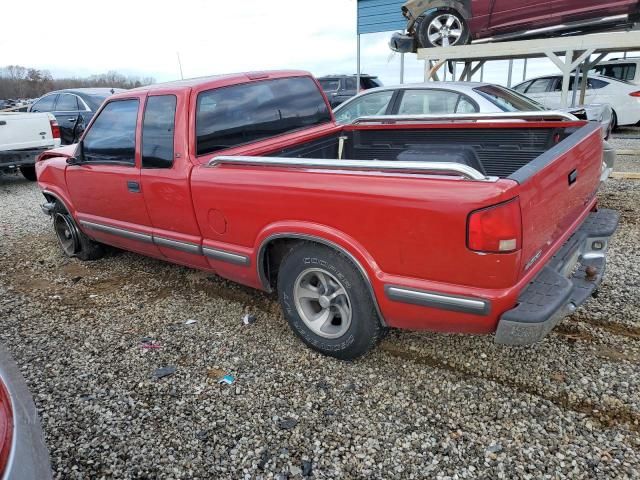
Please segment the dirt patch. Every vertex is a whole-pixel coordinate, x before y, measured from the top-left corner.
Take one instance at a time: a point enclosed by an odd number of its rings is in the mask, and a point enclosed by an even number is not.
[[[596,355],[601,358],[607,360],[618,362],[628,361],[634,363],[640,363],[640,355],[638,354],[622,351],[603,345],[598,345],[596,348]]]

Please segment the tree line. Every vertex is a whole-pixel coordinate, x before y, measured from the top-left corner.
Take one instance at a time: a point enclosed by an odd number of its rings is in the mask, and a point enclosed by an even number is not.
[[[155,79],[151,77],[126,76],[116,71],[110,71],[106,73],[87,77],[54,78],[48,70],[42,70],[15,65],[10,65],[0,69],[0,99],[16,99],[37,98],[50,91],[54,90],[70,88],[101,87],[122,88],[127,89],[134,88],[155,83]]]

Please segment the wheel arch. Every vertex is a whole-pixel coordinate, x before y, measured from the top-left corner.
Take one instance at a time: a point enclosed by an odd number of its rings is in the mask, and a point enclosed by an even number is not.
[[[460,14],[466,22],[472,17],[472,13],[471,0],[421,0],[423,1],[411,2],[414,4],[406,7],[411,16],[412,20],[408,26],[408,29],[411,29],[415,23],[416,19],[431,10],[438,9],[453,9],[460,13]]]
[[[64,197],[58,193],[54,192],[49,189],[45,189],[41,191],[43,195],[48,202],[59,202],[65,209],[70,215],[74,216],[74,210],[69,206],[71,205],[68,200],[64,199]]]
[[[329,235],[324,232],[311,232],[307,230],[288,229],[273,232],[263,235],[258,247],[256,262],[259,280],[263,288],[270,293],[274,290],[277,270],[285,254],[291,246],[303,242],[309,242],[323,245],[339,252],[349,259],[360,273],[365,283],[373,301],[382,326],[387,326],[381,311],[372,281],[380,270],[371,256],[356,242],[343,235],[336,238],[336,231]],[[276,258],[270,256],[276,248]]]

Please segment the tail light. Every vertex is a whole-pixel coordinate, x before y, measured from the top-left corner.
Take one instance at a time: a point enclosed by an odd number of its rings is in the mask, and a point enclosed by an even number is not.
[[[507,202],[474,211],[468,216],[467,235],[467,243],[470,250],[491,253],[506,253],[515,251],[521,248],[522,236],[521,214],[519,200],[515,198]]]
[[[53,139],[59,139],[60,137],[60,129],[57,120],[53,119],[54,120],[50,120],[50,125]]]
[[[634,97],[640,97],[640,91],[636,91],[628,94],[631,96]]]

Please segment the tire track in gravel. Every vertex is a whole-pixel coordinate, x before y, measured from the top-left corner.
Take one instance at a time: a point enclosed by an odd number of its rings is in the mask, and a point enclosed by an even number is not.
[[[619,426],[625,427],[634,432],[640,432],[640,413],[624,406],[618,407],[603,407],[586,400],[578,401],[572,400],[566,393],[552,395],[539,390],[533,385],[501,377],[489,372],[479,372],[460,364],[450,363],[439,357],[422,352],[406,349],[390,342],[383,342],[377,347],[391,356],[405,360],[448,371],[464,379],[475,379],[484,380],[498,384],[521,393],[530,395],[552,403],[562,409],[585,415],[604,427],[609,428]]]

